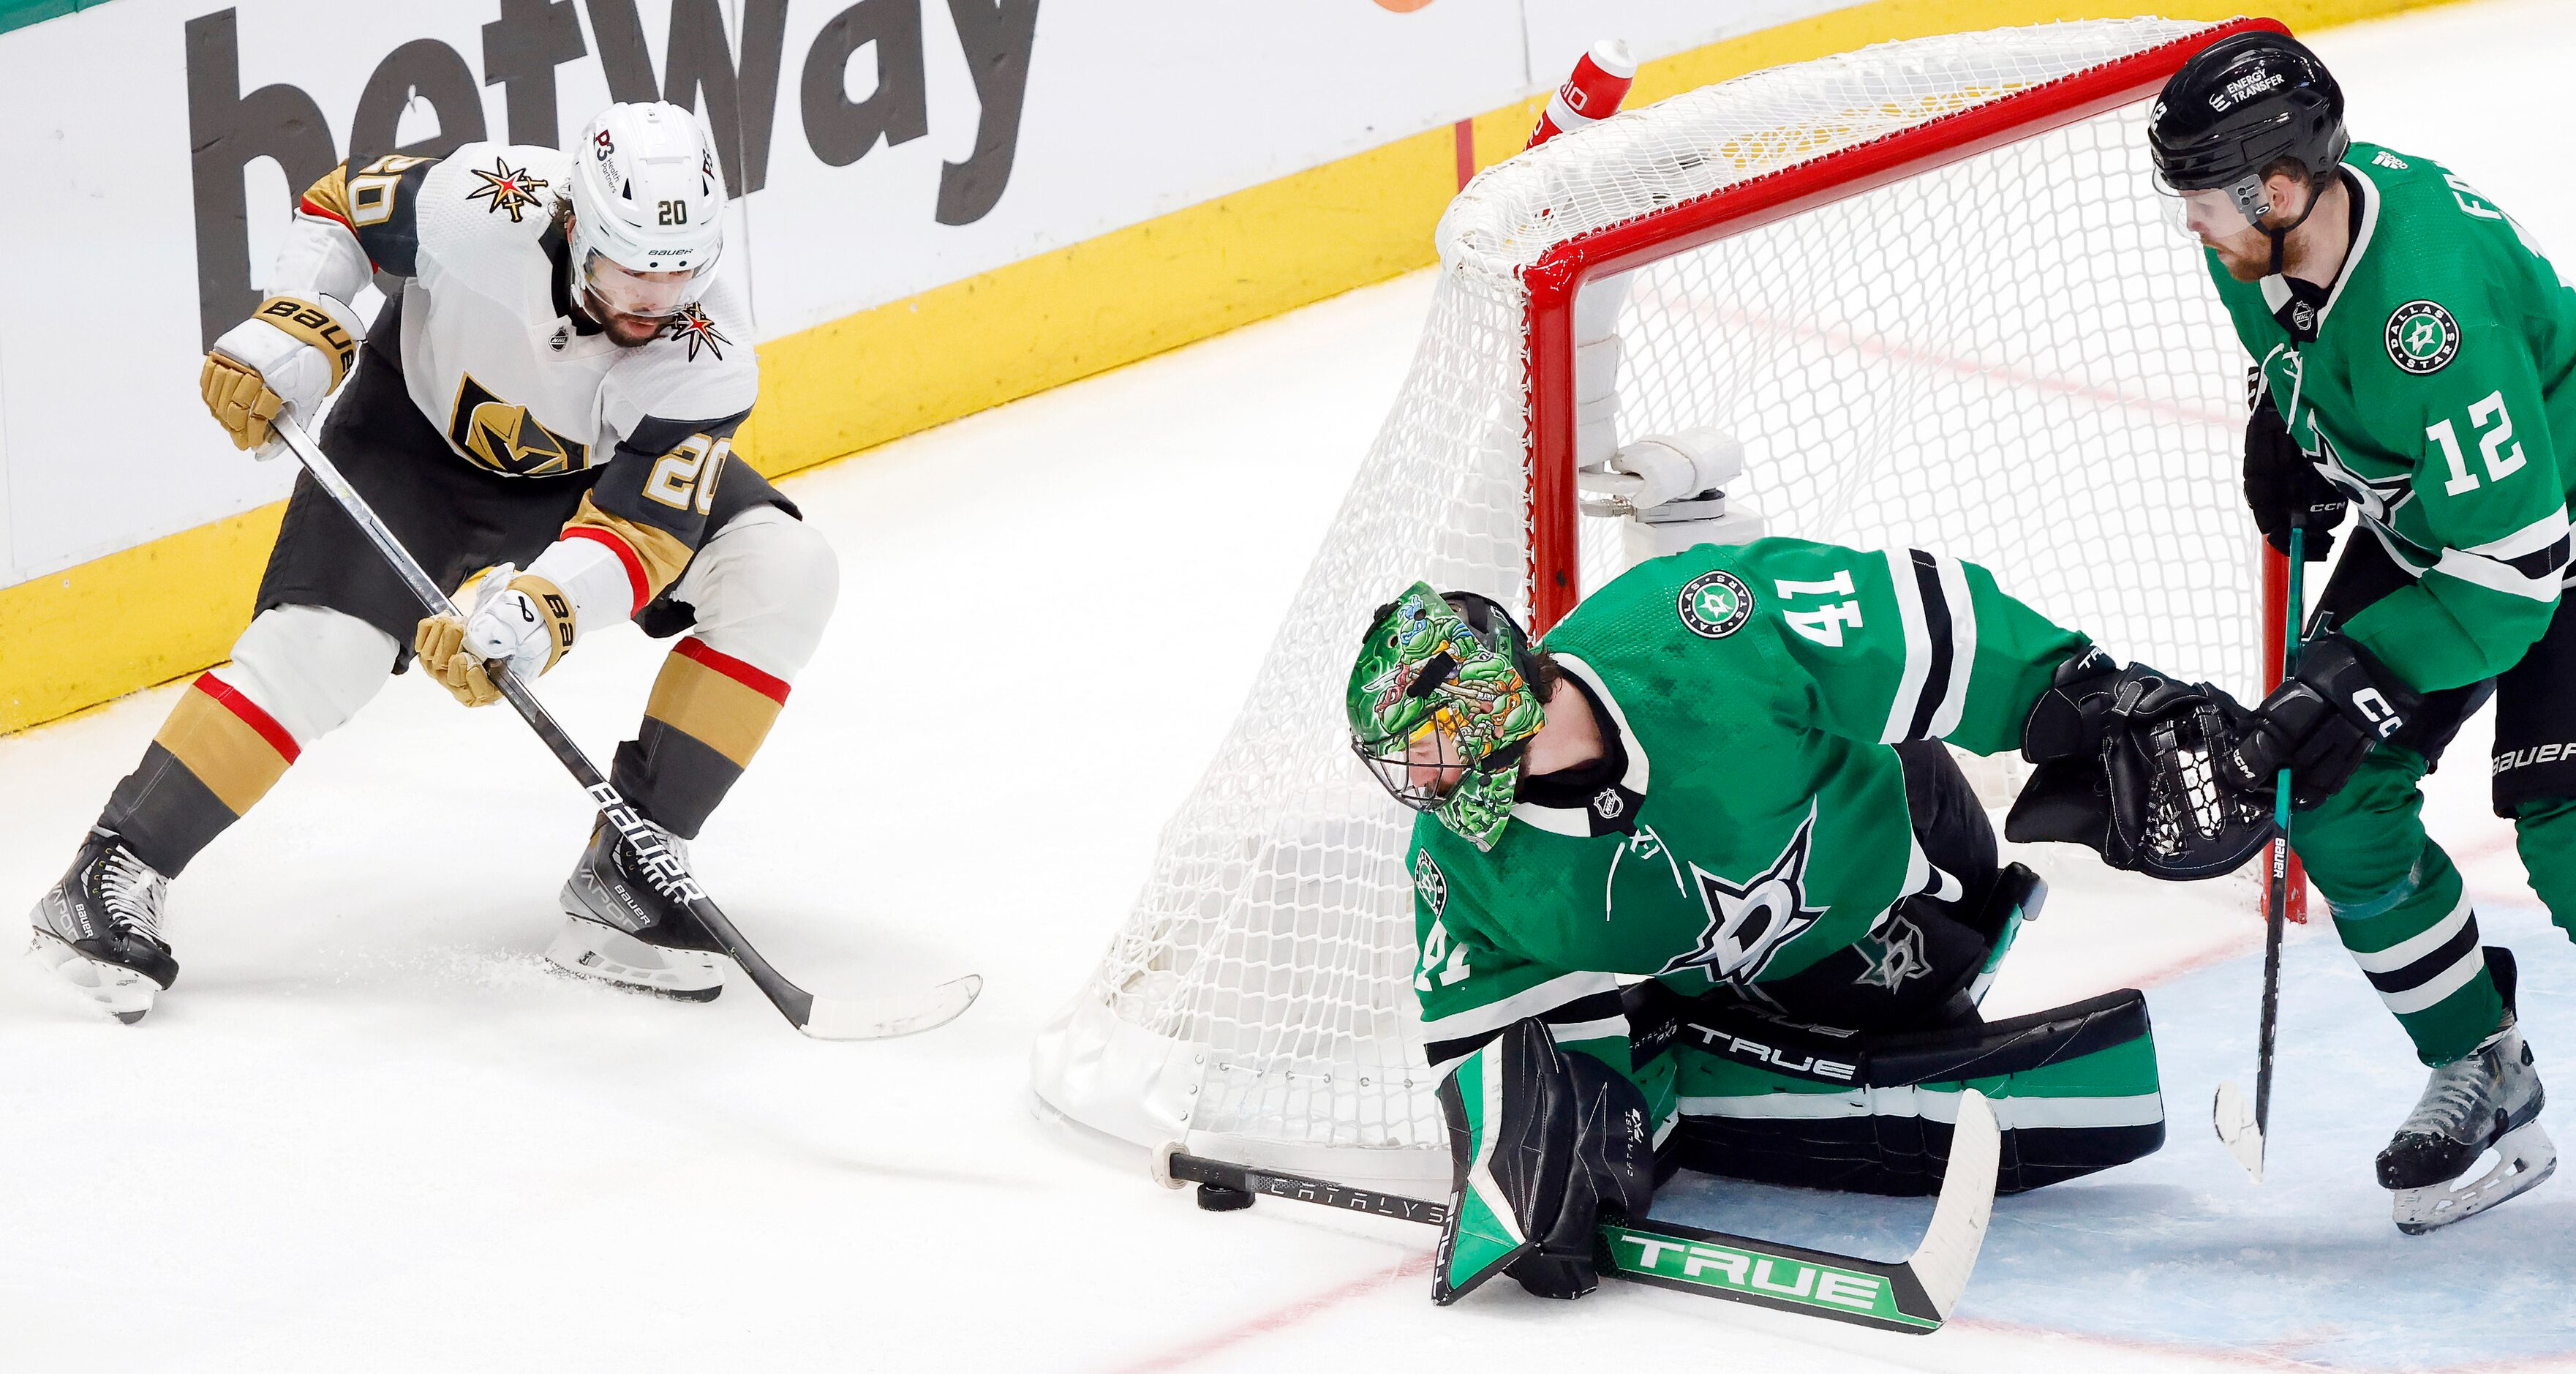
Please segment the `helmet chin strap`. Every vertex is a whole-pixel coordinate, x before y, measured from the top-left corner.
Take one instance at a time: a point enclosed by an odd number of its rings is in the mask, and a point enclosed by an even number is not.
[[[2297,219],[2277,229],[2264,229],[2272,247],[2268,275],[2279,276],[2284,273],[2286,256],[2286,241],[2289,235],[2301,227],[2315,212],[2322,199],[2327,182],[2320,180],[2311,183],[2309,202]]]

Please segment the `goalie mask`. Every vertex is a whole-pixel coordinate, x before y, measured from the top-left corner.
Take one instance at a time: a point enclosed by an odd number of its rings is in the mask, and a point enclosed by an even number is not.
[[[2215,769],[2216,751],[2251,719],[2243,707],[2209,684],[2181,683],[2139,664],[2113,669],[2109,656],[2094,648],[2059,669],[2054,686],[2036,703],[2024,732],[2024,756],[2038,765],[2008,814],[2005,835],[2014,842],[2049,841],[2080,843],[2097,851],[2110,866],[2168,880],[2196,880],[2230,874],[2264,849],[2276,833],[2271,809],[2260,798],[2224,787]]]
[[[1544,718],[1535,687],[1536,659],[1521,629],[1497,603],[1467,592],[1436,593],[1427,583],[1417,583],[1374,614],[1346,688],[1346,713],[1354,750],[1389,794],[1413,810],[1433,812],[1446,827],[1483,849],[1490,849],[1510,818],[1525,746]]]

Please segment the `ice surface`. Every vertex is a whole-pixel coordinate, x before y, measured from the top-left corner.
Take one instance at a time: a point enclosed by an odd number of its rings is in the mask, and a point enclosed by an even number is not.
[[[1348,475],[1393,395],[1429,293],[1416,276],[951,426],[788,484],[842,550],[841,615],[758,763],[695,849],[707,885],[784,971],[815,988],[898,986],[983,972],[983,1002],[939,1033],[867,1046],[805,1041],[740,982],[714,1005],[676,1005],[579,985],[542,970],[554,891],[586,835],[587,808],[513,717],[464,711],[414,674],[395,681],[173,887],[169,924],[184,974],[150,1021],[127,1029],[86,1011],[15,958],[0,961],[0,1368],[35,1370],[1315,1370],[1359,1367],[2057,1370],[2576,1366],[2576,1195],[2564,1179],[2443,1235],[2400,1239],[2367,1166],[2421,1081],[2393,1026],[2328,939],[2291,949],[2272,1183],[2256,1188],[2220,1152],[2203,1119],[2217,1078],[2250,1076],[2258,930],[2241,884],[2156,890],[2063,854],[2044,858],[2057,894],[1994,991],[1999,1012],[2046,1006],[2135,981],[2152,989],[2172,1125],[2164,1153],[2105,1178],[2004,1203],[1960,1323],[1929,1341],[1885,1336],[1615,1284],[1572,1308],[1498,1288],[1447,1312],[1427,1304],[1428,1231],[1278,1204],[1216,1217],[1146,1183],[1142,1157],[1087,1152],[1029,1113],[1026,1048],[1125,914],[1162,823],[1214,749]],[[2322,37],[2354,100],[2356,133],[2443,158],[2549,239],[2576,251],[2576,182],[2564,177],[2560,97],[2576,31],[2560,3],[2487,1]],[[172,687],[0,743],[0,897],[32,902],[170,707]],[[2483,810],[2480,724],[2437,780],[2431,814],[2483,897],[2489,934],[2521,947],[2530,1031],[2545,1077],[2576,1061],[2576,964],[2529,904],[2504,828]],[[1673,1215],[1903,1251],[1921,1209],[1689,1183],[1671,1193]],[[569,727],[602,757],[639,714],[660,648],[624,632],[586,643],[541,688]]]

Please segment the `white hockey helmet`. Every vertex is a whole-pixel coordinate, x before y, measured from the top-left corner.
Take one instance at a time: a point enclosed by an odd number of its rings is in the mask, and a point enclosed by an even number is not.
[[[573,216],[569,250],[577,279],[599,305],[613,312],[649,318],[668,318],[699,298],[711,278],[724,241],[722,213],[728,197],[720,165],[695,116],[673,103],[611,104],[586,125],[574,154],[568,189]]]

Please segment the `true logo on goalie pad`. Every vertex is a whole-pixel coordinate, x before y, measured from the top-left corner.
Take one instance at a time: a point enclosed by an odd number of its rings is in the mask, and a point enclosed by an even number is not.
[[[1752,593],[1743,582],[1731,574],[1721,570],[1708,572],[1694,578],[1681,589],[1677,599],[1677,610],[1686,628],[1698,636],[1713,639],[1723,638],[1739,630],[1749,620],[1754,605]]]

